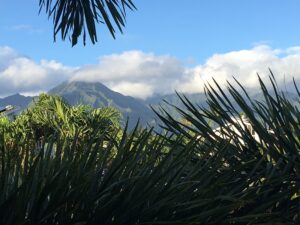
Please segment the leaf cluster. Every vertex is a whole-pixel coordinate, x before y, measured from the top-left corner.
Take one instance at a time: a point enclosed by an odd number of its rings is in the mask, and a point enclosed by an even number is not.
[[[54,0],[39,0],[40,11],[44,9],[48,15],[48,17],[53,19],[54,29],[54,41],[59,32],[63,41],[71,34],[70,38],[73,46],[77,44],[79,37],[83,34],[83,43],[86,44],[86,35],[88,34],[92,43],[94,44],[98,41],[97,34],[96,24],[102,23],[107,25],[106,26],[114,39],[116,32],[114,22],[120,32],[123,32],[122,28],[125,26],[126,12],[126,8],[131,10],[136,9],[135,6],[131,0]]]
[[[126,126],[120,134],[113,129],[108,132],[103,132],[108,125],[114,126],[113,120],[104,126],[98,126],[104,114],[111,118],[114,113],[110,114],[104,111],[87,109],[83,106],[73,109],[59,99],[40,95],[40,102],[10,125],[27,132],[23,136],[12,138],[15,131],[10,128],[5,128],[0,137],[0,224],[192,224],[299,224],[300,188],[299,172],[300,168],[300,126],[300,116],[298,108],[292,105],[278,89],[274,77],[270,76],[275,96],[270,93],[264,83],[260,81],[265,100],[261,102],[250,99],[241,85],[239,90],[229,83],[227,92],[216,84],[217,89],[209,85],[206,89],[208,109],[193,105],[185,96],[179,96],[187,110],[176,108],[185,120],[178,121],[167,113],[159,114],[164,129],[163,133],[156,133],[151,129],[139,129],[138,124],[133,131],[128,131]],[[228,95],[232,96],[252,125],[259,138],[255,139],[252,134],[233,118],[240,117],[240,113],[229,100]],[[34,131],[40,127],[44,127],[43,142],[36,141]],[[224,135],[217,135],[210,122],[219,124]]]

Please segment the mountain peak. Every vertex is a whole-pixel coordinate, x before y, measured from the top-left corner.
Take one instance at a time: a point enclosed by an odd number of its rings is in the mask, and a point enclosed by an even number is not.
[[[0,106],[11,105],[18,106],[22,108],[26,108],[30,103],[32,101],[33,97],[28,96],[24,96],[18,93],[11,95],[4,98],[0,99]]]
[[[140,100],[129,96],[125,96],[120,93],[114,91],[110,89],[103,84],[99,82],[70,81],[72,82],[65,82],[50,90],[48,94],[58,95],[64,98],[69,104],[74,105],[82,104],[89,105],[95,107],[112,106],[120,110],[123,115],[124,120],[128,117],[130,118],[129,124],[132,128],[134,126],[138,119],[140,119],[142,125],[144,125],[149,121],[153,120],[155,116],[151,109],[148,107]]]

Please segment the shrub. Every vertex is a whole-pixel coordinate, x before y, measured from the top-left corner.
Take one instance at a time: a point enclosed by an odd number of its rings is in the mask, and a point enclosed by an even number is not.
[[[276,95],[271,95],[261,80],[260,82],[265,101],[260,102],[253,100],[229,84],[228,92],[232,101],[222,88],[206,88],[208,108],[193,105],[185,96],[179,96],[187,109],[177,109],[183,116],[183,120],[178,121],[168,114],[159,115],[163,123],[164,131],[159,135],[151,129],[138,129],[128,132],[126,127],[119,133],[111,117],[116,115],[114,111],[94,110],[83,106],[72,108],[58,98],[43,97],[44,100],[9,124],[7,130],[1,133],[0,152],[0,224],[7,224],[296,224],[300,223],[299,212],[300,201],[299,194],[299,174],[300,164],[299,151],[299,110],[277,89],[274,79],[270,79]],[[239,107],[249,119],[260,140],[255,140],[249,131],[231,118],[240,116],[240,112]],[[216,134],[211,124],[218,124],[228,137]],[[40,136],[36,135],[38,129],[42,129],[43,143],[37,147]],[[234,126],[239,132],[227,128],[226,123]]]

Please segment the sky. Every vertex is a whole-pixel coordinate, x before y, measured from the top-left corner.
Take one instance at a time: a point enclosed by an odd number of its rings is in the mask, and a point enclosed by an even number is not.
[[[257,73],[266,78],[270,67],[279,83],[290,82],[293,78],[300,79],[300,26],[299,0],[253,0],[249,1],[233,0],[151,0],[134,0],[137,11],[128,11],[126,26],[123,34],[118,33],[115,41],[110,35],[104,25],[98,25],[98,36],[99,42],[94,45],[89,42],[84,47],[80,39],[77,46],[72,47],[69,41],[53,40],[53,26],[52,21],[48,19],[44,11],[39,14],[38,1],[0,0],[0,97],[18,93],[33,95],[46,91],[64,81],[71,81],[76,80],[94,82],[102,82],[110,88],[123,94],[145,99],[154,95],[172,93],[176,90],[189,93],[203,92],[204,84],[214,78],[223,86],[234,76],[247,87],[252,88],[257,86]]]

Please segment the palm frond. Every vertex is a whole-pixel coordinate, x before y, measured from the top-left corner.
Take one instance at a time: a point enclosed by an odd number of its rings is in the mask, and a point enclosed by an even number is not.
[[[76,45],[79,37],[83,34],[83,43],[86,44],[86,35],[88,34],[92,43],[94,44],[98,41],[96,24],[105,24],[114,39],[116,34],[115,25],[122,34],[126,21],[126,12],[128,9],[133,10],[136,8],[132,0],[83,0],[39,0],[40,11],[45,10],[49,18],[52,18],[54,27],[54,40],[56,40],[56,36],[60,33],[62,40],[64,40],[70,36],[72,46]]]

